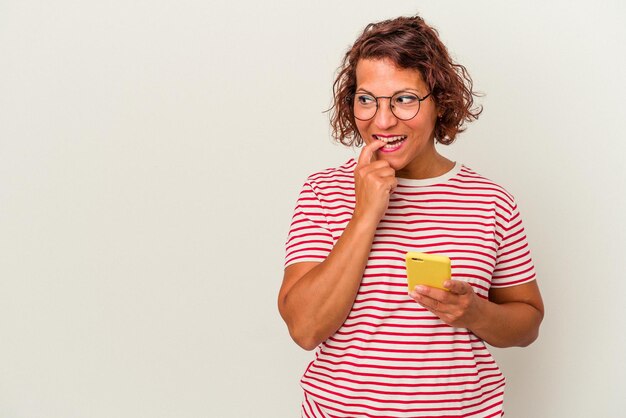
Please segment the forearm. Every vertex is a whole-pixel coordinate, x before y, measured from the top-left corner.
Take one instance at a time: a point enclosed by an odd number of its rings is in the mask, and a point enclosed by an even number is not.
[[[499,304],[484,299],[480,299],[477,315],[477,319],[469,327],[472,332],[490,345],[501,348],[515,346],[519,346],[523,347],[529,345],[537,338],[540,324],[543,318],[543,312],[530,304],[522,302],[510,302]]]
[[[298,280],[285,294],[279,304],[280,311],[288,326],[292,338],[305,349],[312,349],[333,334],[343,323],[348,315],[356,297],[371,248],[376,229],[377,222],[370,222],[353,217],[325,261],[317,265]]]

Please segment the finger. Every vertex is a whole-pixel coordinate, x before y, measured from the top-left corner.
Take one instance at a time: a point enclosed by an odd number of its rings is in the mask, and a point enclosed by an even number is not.
[[[445,309],[445,303],[434,298],[426,295],[420,292],[425,289],[427,290],[431,289],[426,286],[419,285],[409,292],[409,296],[423,307],[435,314],[439,315],[446,312],[441,310],[443,306]]]
[[[393,176],[392,181],[390,187],[390,193],[396,192],[395,191],[398,185],[398,181],[394,173],[394,178]]]
[[[432,287],[423,285],[419,285],[414,288],[416,293],[424,297],[437,301],[438,303],[447,304],[451,303],[457,296],[451,297],[451,292],[437,288]]]
[[[423,307],[429,310],[434,313],[434,311],[439,311],[441,308],[441,302],[437,300],[424,295],[416,294],[414,298],[414,300],[418,303]]]
[[[395,176],[395,171],[390,167],[387,161],[380,160],[376,160],[371,163],[363,165],[357,165],[356,170],[355,168],[355,173],[358,173],[358,176],[362,178],[372,174],[377,177],[381,177],[380,170],[384,170],[386,172],[387,169],[392,170]]]
[[[365,165],[370,164],[375,151],[381,148],[386,144],[380,140],[376,140],[371,143],[365,146],[362,150],[359,157],[357,164],[360,165]]]
[[[384,160],[375,160],[373,161],[367,165],[368,168],[377,169],[391,168],[391,167],[388,161]]]
[[[396,173],[394,169],[388,166],[380,167],[382,168],[370,169],[368,165],[367,169],[368,168],[366,172],[367,174],[371,174],[377,177],[386,178],[391,177],[395,177]],[[370,164],[370,166],[372,165],[374,164]]]
[[[436,288],[424,285],[417,285],[414,289],[417,293],[439,300],[444,300],[448,296],[449,292]]]
[[[468,293],[473,290],[471,290],[471,285],[463,281],[455,280],[448,280],[444,283],[444,287],[450,290],[450,292],[459,295],[463,295]]]

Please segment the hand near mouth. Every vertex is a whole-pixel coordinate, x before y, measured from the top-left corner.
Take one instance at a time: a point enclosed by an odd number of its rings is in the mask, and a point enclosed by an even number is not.
[[[375,152],[386,145],[382,140],[376,140],[364,147],[360,155],[354,171],[355,187],[355,195],[356,203],[353,218],[360,218],[367,222],[371,222],[377,225],[385,213],[388,207],[390,196],[397,186],[397,181],[394,170],[386,160],[375,160]]]

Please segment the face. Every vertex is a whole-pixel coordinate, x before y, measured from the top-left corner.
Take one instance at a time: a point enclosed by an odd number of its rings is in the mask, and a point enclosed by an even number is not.
[[[356,120],[356,125],[361,136],[367,144],[379,139],[390,143],[376,152],[376,158],[388,161],[391,167],[395,169],[399,177],[414,178],[419,178],[424,175],[425,171],[436,165],[438,157],[434,144],[434,130],[437,117],[437,108],[432,98],[429,97],[421,102],[418,114],[412,119],[403,121],[397,118],[391,111],[389,99],[378,99],[378,110],[373,118],[366,121]],[[392,61],[384,59],[380,60],[363,59],[358,62],[356,70],[356,94],[365,93],[375,97],[382,96],[391,96],[399,92],[409,92],[422,98],[430,92],[428,87],[417,70],[398,68]]]

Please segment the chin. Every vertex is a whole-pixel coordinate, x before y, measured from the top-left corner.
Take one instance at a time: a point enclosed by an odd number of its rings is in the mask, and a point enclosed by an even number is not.
[[[398,171],[406,167],[407,165],[406,163],[402,161],[395,157],[383,154],[382,156],[378,157],[381,160],[387,161],[389,163],[390,167],[394,169],[396,171]]]

